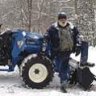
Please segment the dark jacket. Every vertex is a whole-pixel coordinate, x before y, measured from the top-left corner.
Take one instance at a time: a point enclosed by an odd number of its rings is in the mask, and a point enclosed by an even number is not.
[[[52,24],[48,29],[45,35],[45,36],[47,39],[48,43],[50,43],[52,48],[52,51],[59,51],[59,47],[60,43],[59,32],[58,34],[59,30],[59,26],[60,27],[62,26],[58,25],[57,21],[56,23]],[[72,23],[68,22],[66,26],[64,28],[68,26],[70,26],[70,27],[72,30],[72,34],[71,34],[73,39],[74,47],[73,45],[73,50],[72,50],[74,53],[76,46],[80,46],[81,44],[80,35],[78,29],[75,27],[74,27]]]

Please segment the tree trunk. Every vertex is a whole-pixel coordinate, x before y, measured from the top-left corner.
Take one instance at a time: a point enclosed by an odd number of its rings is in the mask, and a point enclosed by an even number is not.
[[[31,29],[32,21],[31,23],[32,19],[31,21],[32,17],[32,0],[28,0],[27,3],[28,1],[28,11],[29,15],[28,22],[29,23],[28,26],[28,30],[30,33]]]

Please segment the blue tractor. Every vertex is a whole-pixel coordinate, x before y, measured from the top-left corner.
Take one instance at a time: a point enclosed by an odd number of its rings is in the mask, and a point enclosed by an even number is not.
[[[47,56],[45,56],[43,51],[45,47],[44,43],[44,39],[43,36],[37,33],[30,32],[26,32],[22,30],[18,30],[14,31],[9,30],[5,32],[0,34],[0,66],[4,66],[6,65],[10,68],[6,69],[0,69],[0,71],[7,71],[9,72],[14,71],[15,66],[17,65],[19,67],[21,76],[22,76],[23,80],[25,83],[27,85],[32,88],[37,88],[39,89],[44,87],[49,84],[50,81],[52,80],[53,74],[54,73],[53,70],[52,62],[50,60]]]
[[[28,87],[40,89],[48,85],[51,80],[52,82],[52,80],[54,73],[54,72],[58,72],[58,63],[60,63],[57,57],[53,58],[55,59],[50,59],[51,55],[51,48],[50,44],[46,43],[43,36],[41,34],[32,32],[27,32],[23,30],[19,30],[13,31],[9,30],[5,32],[0,34],[0,66],[6,66],[6,65],[10,68],[6,69],[0,69],[0,71],[6,71],[10,72],[15,70],[14,69],[16,65],[18,66],[20,70],[20,74],[22,77],[24,82]],[[79,72],[82,76],[82,72],[84,72],[78,68],[78,62],[77,62],[74,60],[70,59],[70,63],[69,61],[71,71],[70,74],[70,81],[71,83],[75,83],[77,82],[77,78],[80,82],[81,85],[83,79],[81,81],[81,79],[79,80],[77,75],[78,73]],[[87,87],[84,85],[87,88],[92,83],[95,78],[94,75],[92,75],[88,68],[85,69],[91,74],[92,80],[89,81],[87,85],[88,85]],[[85,77],[87,78],[91,77],[89,76],[90,77]]]

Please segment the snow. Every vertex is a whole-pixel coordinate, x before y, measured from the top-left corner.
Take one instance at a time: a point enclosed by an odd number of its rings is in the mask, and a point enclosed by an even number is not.
[[[19,72],[17,67],[14,72],[9,72],[11,73],[5,72],[0,72],[0,96],[39,96],[37,95],[42,96],[96,96],[96,82],[92,82],[94,83],[94,87],[93,85],[92,90],[87,91],[83,91],[82,88],[81,89],[78,85],[68,88],[68,93],[64,93],[60,92],[59,88],[60,86],[59,78],[57,72],[54,76],[54,77],[53,81],[50,84],[50,85],[43,89],[37,90],[38,89],[33,89],[25,87],[25,86],[22,81],[21,77],[19,76]],[[96,63],[96,47],[91,47],[89,48],[89,52],[88,61],[91,62]],[[91,71],[96,75],[96,67],[92,68],[91,67]],[[79,57],[81,56],[75,57],[75,55],[74,54],[70,55],[77,60],[79,61]]]

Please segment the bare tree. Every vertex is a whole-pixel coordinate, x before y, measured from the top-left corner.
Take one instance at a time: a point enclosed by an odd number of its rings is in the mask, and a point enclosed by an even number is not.
[[[94,27],[94,22],[95,18],[94,17],[93,2],[92,1],[94,0],[75,0],[75,7],[76,7],[78,8],[75,8],[78,16],[78,23],[79,29],[85,37],[86,40],[90,40],[88,41],[93,44],[93,40],[95,28]]]
[[[33,0],[27,0],[28,6],[28,11],[29,15],[28,22],[29,20],[28,24],[29,22],[28,27],[28,31],[30,32],[31,31],[32,21],[32,6]]]
[[[40,3],[38,5],[39,13],[38,16],[39,14],[38,19],[38,32],[40,32],[41,19],[43,6],[45,0],[41,0],[42,1],[37,3]]]
[[[77,25],[80,31],[87,39],[88,40],[92,43],[94,38],[92,37],[96,37],[94,34],[96,28],[93,26],[96,26],[96,15],[94,15],[94,9],[96,14],[96,0],[0,0],[0,22],[3,22],[4,26],[2,29],[6,27],[13,28],[23,28],[29,31],[44,32],[47,30],[48,26],[54,22],[55,22],[57,18],[56,17],[58,13],[58,12],[62,11],[66,12],[68,16],[68,20],[72,22]]]

